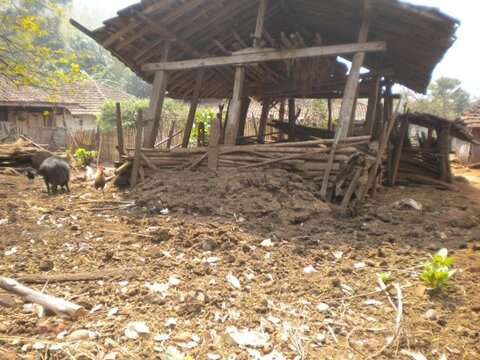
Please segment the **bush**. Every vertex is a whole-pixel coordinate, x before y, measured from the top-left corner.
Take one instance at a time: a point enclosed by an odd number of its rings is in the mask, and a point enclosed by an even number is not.
[[[77,148],[74,155],[74,158],[78,165],[83,167],[84,166],[88,165],[98,156],[98,152],[96,151],[89,151],[83,148]]]
[[[177,127],[181,127],[185,124],[189,109],[187,104],[181,101],[165,98],[162,114],[163,124],[163,129],[168,130],[172,122],[175,121]],[[120,102],[122,115],[122,126],[126,128],[135,128],[139,108],[143,110],[144,119],[147,120],[147,111],[149,104],[149,100],[145,99],[135,99],[126,101]],[[116,128],[116,102],[111,100],[107,100],[102,104],[98,121],[101,131],[108,131]]]

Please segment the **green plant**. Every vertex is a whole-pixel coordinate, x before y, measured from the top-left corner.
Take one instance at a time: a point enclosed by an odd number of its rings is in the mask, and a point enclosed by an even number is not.
[[[98,152],[96,151],[89,151],[83,148],[77,148],[74,155],[75,160],[79,166],[85,166],[90,164],[97,155],[98,157]]]
[[[433,255],[431,261],[424,264],[424,268],[423,272],[419,275],[422,280],[426,282],[430,289],[434,291],[441,291],[447,286],[449,282],[451,277],[455,274],[456,270],[451,268],[454,261],[453,257],[448,257],[448,250],[444,248],[439,251]]]
[[[377,278],[384,284],[386,284],[391,281],[391,272],[383,272],[381,273],[377,273]]]
[[[193,126],[190,138],[190,146],[196,146],[197,142],[198,134],[198,124],[203,122],[205,129],[205,141],[208,142],[209,138],[211,124],[212,120],[216,118],[216,112],[210,107],[197,110],[196,115],[196,121]]]

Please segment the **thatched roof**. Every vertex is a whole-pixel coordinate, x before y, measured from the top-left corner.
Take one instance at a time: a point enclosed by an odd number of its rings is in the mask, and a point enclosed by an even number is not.
[[[97,41],[145,80],[153,83],[153,73],[142,71],[141,64],[161,61],[164,40],[175,39],[169,60],[181,60],[224,55],[252,46],[251,35],[255,29],[258,0],[142,0],[141,2],[119,11],[118,16],[104,22],[104,26],[91,32],[72,20],[72,24]],[[435,9],[411,5],[395,0],[374,0],[373,21],[368,41],[387,41],[387,53],[366,55],[365,66],[371,70],[382,70],[389,69],[394,73],[393,80],[419,92],[424,92],[429,84],[433,69],[453,43],[459,22]],[[316,34],[320,35],[322,45],[356,43],[363,16],[363,0],[269,0],[265,23],[265,47],[281,48],[285,46],[281,39],[282,31],[287,37],[298,32],[308,47],[318,43]],[[341,92],[344,86],[328,75],[323,77],[321,68],[325,63],[316,59],[296,61],[301,67],[296,86],[289,81],[291,70],[284,62],[270,62],[256,66],[247,66],[244,94],[257,96],[263,93],[271,95],[317,96],[334,91]],[[226,98],[231,96],[234,76],[234,69],[227,67],[208,69],[200,97]],[[185,98],[192,94],[195,77],[195,70],[171,72],[168,88],[170,95]]]
[[[464,112],[461,116],[461,121],[465,124],[467,128],[480,128],[480,103],[478,103],[473,106]]]

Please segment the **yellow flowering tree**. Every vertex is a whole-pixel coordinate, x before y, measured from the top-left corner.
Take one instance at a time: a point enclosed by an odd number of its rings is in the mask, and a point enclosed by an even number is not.
[[[63,17],[63,8],[58,3],[51,0],[0,0],[0,73],[9,80],[17,85],[36,86],[55,89],[59,84],[73,83],[86,77],[77,63],[75,54],[65,52],[64,49],[51,41],[56,36],[54,27],[50,26],[53,18],[59,24]]]

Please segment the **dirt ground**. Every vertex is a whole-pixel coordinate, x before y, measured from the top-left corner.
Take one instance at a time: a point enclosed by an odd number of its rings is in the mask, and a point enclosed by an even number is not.
[[[0,359],[180,359],[184,357],[165,357],[166,348],[173,347],[195,359],[364,359],[379,352],[394,333],[397,316],[402,328],[378,359],[480,359],[479,325],[480,291],[480,171],[461,170],[457,182],[463,191],[456,193],[425,186],[385,188],[375,197],[354,211],[345,212],[319,202],[314,186],[291,174],[260,172],[216,178],[201,173],[163,173],[133,191],[107,190],[96,193],[92,186],[78,179],[71,181],[71,192],[49,197],[41,180],[29,181],[24,177],[0,175],[0,275],[19,280],[31,287],[84,306],[90,313],[74,321],[43,312],[40,308],[0,291],[0,302],[11,302],[11,308],[0,308]],[[457,271],[451,284],[442,294],[430,294],[418,277],[424,262],[439,248],[447,248],[454,257]],[[378,288],[376,273],[391,272],[392,283],[400,284],[402,312],[398,310],[398,294],[393,285],[387,289],[388,296]],[[63,282],[42,277],[62,274],[99,275],[95,280]],[[410,198],[422,204],[423,210],[394,208],[393,203]]]

